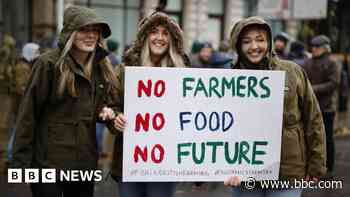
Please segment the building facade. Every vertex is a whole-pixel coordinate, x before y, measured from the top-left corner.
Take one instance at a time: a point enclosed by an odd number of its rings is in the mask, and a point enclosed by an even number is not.
[[[112,29],[112,39],[117,40],[120,44],[119,54],[123,48],[134,40],[137,30],[137,24],[142,17],[152,13],[160,0],[10,0],[0,0],[0,40],[5,33],[13,35],[17,41],[18,49],[26,42],[33,41],[38,43],[45,47],[51,47],[62,25],[62,16],[64,8],[73,4],[85,6],[92,8],[109,23]],[[184,32],[186,49],[189,50],[194,40],[205,41],[212,42],[215,48],[220,41],[228,38],[228,35],[233,24],[237,19],[247,16],[257,14],[258,0],[167,0],[167,4],[165,11],[175,19],[180,25]],[[310,22],[308,21],[282,20],[275,19],[269,20],[275,33],[283,30],[288,32],[296,39],[303,30],[303,24]],[[335,13],[341,16],[341,20],[338,25],[339,30],[338,35],[347,41],[345,42],[338,42],[339,48],[342,49],[348,48],[349,43],[346,38],[348,30],[346,23],[348,16],[347,12]],[[341,6],[337,11],[344,11],[348,5],[347,1],[343,0],[339,0],[337,4]],[[283,0],[286,2],[291,0]]]
[[[62,16],[63,9],[60,9],[60,3],[65,7],[73,4],[91,7],[111,25],[112,31],[112,39],[116,40],[120,43],[121,49],[126,45],[130,44],[134,40],[137,30],[137,24],[142,17],[151,13],[158,4],[160,0],[10,0],[0,0],[0,38],[6,33],[13,35],[18,42],[18,48],[24,43],[30,41],[38,42],[46,47],[51,46],[60,27],[58,23],[62,22],[59,17]],[[244,0],[219,0],[215,1],[203,0],[168,0],[165,11],[175,19],[184,30],[186,48],[189,48],[194,40],[207,41],[212,42],[215,46],[228,35],[233,19],[240,18],[244,15]]]

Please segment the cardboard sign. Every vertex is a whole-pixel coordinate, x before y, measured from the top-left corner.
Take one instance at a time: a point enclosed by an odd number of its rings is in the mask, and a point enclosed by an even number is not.
[[[283,115],[284,71],[231,70],[223,69],[167,68],[125,67],[125,98],[124,112],[127,119],[127,126],[124,132],[123,159],[123,181],[173,181],[222,181],[233,175],[240,176],[244,181],[249,177],[253,177],[257,180],[267,179],[271,180],[279,178],[282,121]]]

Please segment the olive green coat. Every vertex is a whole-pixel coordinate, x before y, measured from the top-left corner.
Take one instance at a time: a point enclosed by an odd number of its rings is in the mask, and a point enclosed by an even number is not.
[[[42,55],[34,62],[32,74],[18,113],[15,129],[14,151],[13,160],[10,167],[21,168],[26,168],[30,167],[39,168],[74,169],[92,169],[97,168],[98,153],[97,153],[95,125],[98,118],[98,114],[104,106],[113,107],[113,100],[112,86],[111,82],[104,80],[101,70],[106,68],[105,58],[108,53],[103,49],[98,46],[95,55],[91,79],[87,79],[82,70],[82,65],[80,65],[68,54],[64,58],[64,62],[74,74],[75,80],[75,86],[78,93],[77,97],[71,97],[66,88],[62,96],[57,93],[59,81],[61,74],[59,68],[56,64],[61,56],[62,48],[52,50]],[[71,8],[72,13],[65,12],[65,25],[60,36],[60,41],[59,46],[64,47],[74,28],[70,29],[66,27],[79,27],[85,24],[98,21],[95,14],[90,9],[75,7]]]
[[[231,34],[231,42],[233,50],[238,53],[238,61],[233,62],[234,69],[251,69],[280,70],[286,72],[283,117],[282,144],[281,150],[280,179],[300,179],[304,178],[308,175],[316,177],[320,177],[324,175],[326,171],[325,132],[322,117],[319,106],[311,85],[305,73],[300,66],[290,61],[281,60],[274,54],[273,49],[272,36],[270,27],[263,19],[256,17],[252,17],[247,19],[243,19],[234,25]],[[250,25],[259,25],[267,30],[269,39],[269,51],[264,61],[264,65],[246,65],[241,61],[242,55],[238,49],[239,37],[243,29]]]

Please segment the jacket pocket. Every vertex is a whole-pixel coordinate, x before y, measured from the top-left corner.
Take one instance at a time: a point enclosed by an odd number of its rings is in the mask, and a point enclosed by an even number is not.
[[[76,124],[73,122],[64,122],[59,123],[48,123],[48,147],[47,156],[49,164],[59,168],[63,168],[67,167],[76,160],[76,141],[77,143],[76,134]]]
[[[304,158],[303,153],[304,155],[303,146],[303,141],[301,141],[300,131],[298,127],[299,126],[296,126],[292,128],[287,128],[287,129],[283,131],[282,142],[282,146],[281,155],[282,153],[281,162],[284,163],[303,164],[304,162]]]

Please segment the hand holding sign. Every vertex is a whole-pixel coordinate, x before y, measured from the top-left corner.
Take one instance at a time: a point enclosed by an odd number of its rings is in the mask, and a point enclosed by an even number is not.
[[[102,111],[100,112],[99,116],[103,121],[107,121],[112,120],[115,118],[115,114],[112,108],[107,107],[103,107]]]
[[[121,132],[123,132],[125,128],[126,124],[126,119],[124,115],[125,114],[119,113],[115,119],[114,120],[114,124],[115,128]]]

